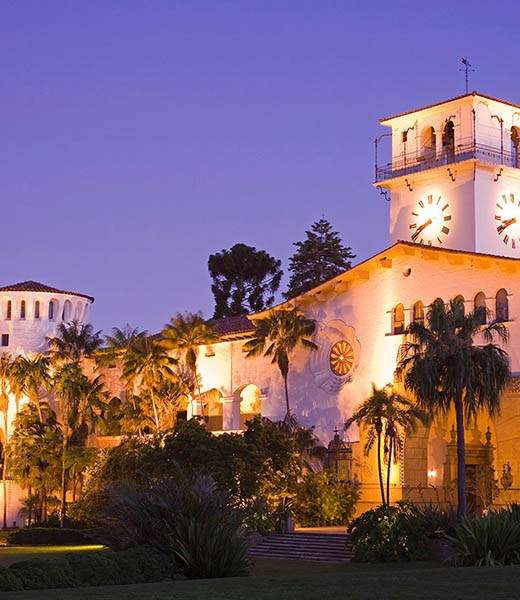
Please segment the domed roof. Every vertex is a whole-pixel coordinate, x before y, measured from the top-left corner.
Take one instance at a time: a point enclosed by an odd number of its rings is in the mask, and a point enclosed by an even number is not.
[[[41,292],[52,293],[67,294],[82,297],[94,302],[95,298],[85,294],[62,290],[31,280],[26,281],[6,286],[0,288],[0,292],[6,291],[25,292]]]

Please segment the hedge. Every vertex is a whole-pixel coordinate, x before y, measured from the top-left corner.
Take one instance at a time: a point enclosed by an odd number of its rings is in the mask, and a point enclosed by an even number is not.
[[[13,545],[87,545],[93,543],[91,537],[80,530],[61,528],[47,528],[28,527],[21,529],[16,529],[9,532],[7,538],[8,544]]]
[[[18,562],[8,567],[0,567],[0,591],[11,591],[105,585],[144,583],[169,579],[176,575],[175,565],[169,556],[154,549],[145,547],[140,547],[118,552],[106,550],[86,552],[66,553],[65,557],[52,559],[35,559]]]

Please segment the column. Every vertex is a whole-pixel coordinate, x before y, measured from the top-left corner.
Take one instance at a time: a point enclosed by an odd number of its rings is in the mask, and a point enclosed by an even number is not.
[[[241,396],[224,396],[221,401],[223,406],[223,431],[235,431],[241,429],[240,422],[240,410]]]

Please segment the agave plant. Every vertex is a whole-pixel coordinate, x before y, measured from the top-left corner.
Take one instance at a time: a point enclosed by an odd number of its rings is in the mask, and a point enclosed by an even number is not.
[[[520,564],[520,523],[513,519],[504,511],[499,513],[491,512],[487,515],[476,518],[465,517],[457,527],[454,534],[446,536],[456,555],[458,564],[469,566],[498,566]]]
[[[174,556],[180,572],[190,578],[220,577],[243,575],[249,571],[250,563],[247,557],[247,546],[241,530],[242,513],[230,506],[230,498],[224,493],[217,490],[211,477],[187,475],[177,464],[172,464],[172,476],[156,480],[148,477],[143,485],[116,483],[107,486],[104,492],[109,501],[102,509],[101,520],[110,536],[110,545],[120,548],[143,545],[151,545]]]

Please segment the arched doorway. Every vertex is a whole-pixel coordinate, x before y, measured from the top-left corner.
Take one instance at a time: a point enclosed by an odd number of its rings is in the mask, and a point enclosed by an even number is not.
[[[261,391],[255,384],[248,384],[240,391],[240,429],[246,429],[246,422],[251,420],[256,416],[261,416]]]

